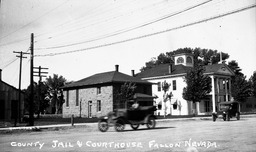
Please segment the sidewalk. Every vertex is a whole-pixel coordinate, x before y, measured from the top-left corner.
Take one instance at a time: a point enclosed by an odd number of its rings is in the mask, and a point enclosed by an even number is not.
[[[26,130],[36,131],[41,129],[58,128],[67,127],[85,126],[90,126],[97,125],[97,122],[91,122],[89,123],[76,123],[72,126],[71,123],[67,124],[61,124],[51,125],[33,126],[28,126],[14,127],[0,128],[0,132],[3,131],[8,131],[21,130],[28,131]],[[156,119],[157,122],[177,121],[181,121],[198,120],[203,120],[212,121],[212,117],[210,116],[204,117],[206,116],[200,117],[196,116],[198,117],[181,118],[170,118]],[[249,118],[256,117],[256,114],[249,114],[247,115],[240,115],[241,119],[245,118]],[[221,119],[220,117],[219,119]]]

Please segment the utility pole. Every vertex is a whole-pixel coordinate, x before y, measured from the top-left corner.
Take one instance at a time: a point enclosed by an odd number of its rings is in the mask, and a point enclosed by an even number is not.
[[[33,66],[34,66],[33,64],[34,60],[33,62],[34,54],[34,35],[35,34],[31,33],[31,42],[30,46],[31,52],[31,57],[30,72],[30,86],[31,90],[29,106],[29,126],[34,126],[34,87],[33,72]]]
[[[40,116],[40,112],[41,98],[41,85],[42,77],[46,77],[46,75],[41,75],[44,74],[48,74],[48,72],[43,72],[40,70],[48,70],[48,68],[43,68],[40,66],[38,67],[34,67],[34,69],[38,69],[38,73],[37,71],[33,72],[39,74],[37,75],[32,75],[34,76],[38,76],[39,77],[38,86],[38,117],[37,115],[38,119]]]
[[[30,53],[21,52],[23,51],[19,52],[14,51],[13,53],[17,53],[21,55],[17,56],[19,55],[15,56],[20,58],[20,64],[19,79],[19,96],[18,107],[17,114],[15,116],[15,121],[14,125],[16,128],[17,120],[17,116],[20,124],[21,120],[21,82],[22,68],[22,60],[23,58],[27,58],[28,57],[23,57],[24,54],[28,54]]]

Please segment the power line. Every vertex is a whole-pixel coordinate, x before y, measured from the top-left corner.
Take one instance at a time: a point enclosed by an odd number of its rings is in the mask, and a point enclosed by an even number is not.
[[[22,42],[26,40],[29,40],[30,38],[29,36],[28,38],[24,38],[22,39],[16,40],[9,42],[1,44],[0,43],[0,47],[16,43]],[[80,19],[84,18],[84,15],[82,15],[83,17],[76,18],[71,21],[69,21],[62,23],[54,27],[56,28],[64,25],[69,24],[69,22],[71,22],[71,25],[73,21],[74,23],[74,20]],[[48,34],[48,32],[44,33],[38,34],[34,37],[40,37],[44,35]],[[103,6],[103,4],[102,4],[100,5],[99,5],[93,9],[90,10],[89,12],[95,11],[93,10],[96,9],[97,7],[97,9]],[[110,9],[106,10],[103,12],[104,14],[108,12],[114,10],[112,9],[108,10]],[[53,37],[49,37],[43,40],[51,39]],[[100,8],[101,12],[99,13],[95,13],[98,14],[102,14],[102,8],[101,10]],[[117,6],[113,9],[117,8],[120,9],[120,8],[121,7]],[[37,20],[43,16],[40,16],[40,17],[33,21],[33,22]],[[92,19],[96,17],[89,17],[91,18],[89,19],[93,18]],[[57,6],[55,9],[58,8]],[[123,5],[126,6],[128,5]],[[30,24],[32,23],[27,23]],[[70,31],[66,32],[67,33]],[[93,15],[89,15],[91,16]],[[27,26],[26,24],[25,26]],[[0,39],[2,39],[1,37]],[[40,41],[42,41],[41,39]],[[38,43],[38,40],[37,41]]]
[[[79,22],[76,20],[81,20],[79,19],[84,18],[84,16],[85,14],[80,15],[83,17],[79,17],[78,17],[74,19],[73,20],[73,17],[71,21],[65,21],[65,22],[55,26],[55,27],[52,28],[64,27],[63,26],[65,27],[65,25],[67,25],[71,24],[71,26],[73,22],[77,22],[75,23]],[[102,3],[101,5],[97,5],[95,8],[91,9],[85,13],[87,14],[94,11],[96,9],[102,7],[100,6],[104,6]],[[44,32],[46,33],[37,34],[35,37],[35,38],[40,37],[44,35],[49,34],[49,32]]]
[[[49,14],[55,10],[60,7],[64,4],[70,0],[68,0],[62,3],[56,7],[47,12],[42,15],[38,17],[34,20],[30,22],[27,24],[26,24],[18,29],[13,31],[13,32],[10,33],[0,38],[0,40],[1,40],[11,35],[24,28],[30,25],[41,18]]]
[[[198,24],[212,20],[216,19],[230,15],[243,11],[256,7],[256,4],[254,4],[252,5],[238,9],[225,13],[208,18],[204,19],[194,22],[183,25],[173,28],[148,34],[147,35],[143,35],[141,36],[128,39],[114,42],[100,45],[95,46],[82,49],[75,50],[63,52],[57,53],[52,53],[41,55],[35,55],[33,56],[38,57],[53,56],[57,55],[73,53],[78,52],[95,49],[109,46],[123,43],[140,39],[156,35],[168,32],[179,29],[187,27]]]
[[[17,60],[19,59],[17,58],[16,58],[12,60],[1,69],[4,69],[13,63]]]
[[[43,48],[35,48],[36,50],[49,49],[53,49],[67,47],[82,44],[90,42],[92,42],[103,39],[111,37],[125,33],[150,25],[158,22],[169,18],[183,13],[198,7],[208,3],[212,1],[213,0],[210,0],[203,2],[187,8],[183,10],[179,11],[175,13],[172,13],[159,18],[153,20],[148,22],[141,25],[140,25],[126,29],[119,30],[111,34],[109,34],[102,36],[98,38],[96,38],[89,40],[75,43],[71,44],[64,45],[51,47]]]
[[[19,59],[15,57],[15,58],[5,65],[2,69],[4,69]],[[30,51],[29,50],[29,47],[28,50],[26,52]]]
[[[65,34],[72,32],[81,30],[89,27],[93,27],[98,24],[102,22],[107,22],[118,19],[119,18],[124,16],[124,14],[122,14],[117,16],[116,16],[108,18],[109,17],[104,18],[103,21],[101,20],[93,22],[92,21],[84,20],[87,22],[92,23],[86,26],[80,27],[79,27],[72,29],[71,29],[68,31],[63,32],[54,36],[49,37],[52,38],[58,37]],[[139,11],[137,10],[133,10],[128,13],[130,15],[134,13],[135,11]],[[158,2],[150,5],[155,5],[154,6],[157,4],[157,5],[162,3],[162,2],[160,3]],[[39,41],[48,40],[49,38],[48,36],[48,38],[41,40]],[[96,18],[94,17],[90,17],[89,20],[92,19]],[[100,13],[102,14],[106,14],[104,10],[103,12]],[[144,8],[139,8],[139,10],[142,10],[146,8]],[[116,7],[112,9],[110,10],[114,10]],[[120,9],[120,7],[118,7],[116,8]],[[42,36],[41,33],[39,36]],[[46,33],[43,35],[47,34],[49,33]],[[113,26],[113,24],[110,25]],[[36,36],[37,38],[38,36],[38,35]],[[153,6],[149,6],[151,7]],[[152,10],[151,8],[150,10]]]

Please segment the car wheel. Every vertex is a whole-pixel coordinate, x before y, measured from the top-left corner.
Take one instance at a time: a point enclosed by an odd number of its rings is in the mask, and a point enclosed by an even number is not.
[[[240,114],[238,113],[236,113],[236,116],[237,120],[240,120]]]
[[[211,117],[213,118],[213,122],[217,121],[216,120],[216,116],[214,115]]]
[[[114,128],[115,126],[115,130],[119,132],[124,130],[125,126],[125,124],[123,120],[121,119],[117,119],[119,120],[116,120],[115,124]]]
[[[229,121],[230,121],[230,117],[229,114],[226,114],[226,120]]]
[[[154,128],[155,128],[156,122],[154,117],[149,117],[148,120],[147,124],[147,128],[151,129]]]
[[[226,115],[223,115],[223,120],[226,121]]]
[[[137,130],[139,128],[140,124],[131,124],[131,128],[134,130]]]
[[[109,126],[107,120],[100,120],[98,123],[98,129],[102,132],[106,132],[108,130]]]

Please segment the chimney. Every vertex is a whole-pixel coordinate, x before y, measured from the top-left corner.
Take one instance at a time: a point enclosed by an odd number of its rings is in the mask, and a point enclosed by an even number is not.
[[[135,76],[135,70],[131,70],[131,73],[134,78]]]
[[[119,65],[115,65],[115,71],[118,72],[119,72]]]
[[[169,64],[169,74],[171,74],[173,70],[173,65],[171,64]]]
[[[2,80],[2,69],[0,69],[0,80]]]
[[[220,52],[220,63],[222,64],[223,63],[222,58],[222,52]]]

